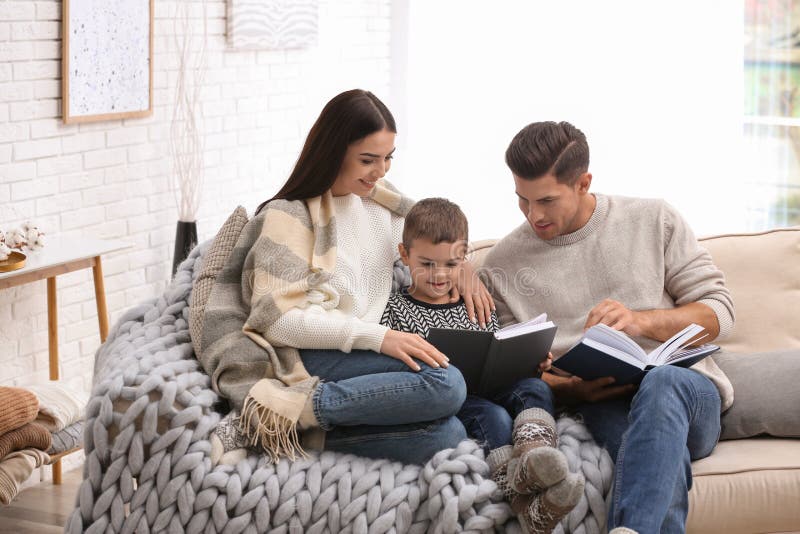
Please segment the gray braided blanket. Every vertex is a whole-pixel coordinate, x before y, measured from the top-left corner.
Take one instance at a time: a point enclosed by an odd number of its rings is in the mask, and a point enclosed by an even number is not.
[[[208,243],[194,248],[163,295],[127,311],[114,326],[107,340],[97,353],[93,390],[86,417],[84,476],[75,507],[64,529],[69,533],[132,532],[247,533],[391,533],[520,532],[519,526],[508,505],[500,500],[481,449],[472,441],[463,441],[457,448],[441,451],[423,467],[326,452],[293,463],[285,459],[274,465],[265,457],[253,454],[235,466],[211,466],[209,435],[222,416],[214,408],[219,400],[193,353],[188,328],[188,301],[194,277]],[[559,526],[557,532],[604,532],[605,516],[604,498],[610,487],[611,465],[608,455],[593,443],[584,425],[563,417],[559,422],[560,441],[573,470],[582,469],[587,478],[586,493],[580,504]]]

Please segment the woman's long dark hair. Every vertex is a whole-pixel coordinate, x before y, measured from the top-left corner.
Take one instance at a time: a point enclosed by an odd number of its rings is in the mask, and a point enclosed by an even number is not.
[[[259,205],[256,215],[271,201],[276,199],[297,200],[313,198],[322,194],[333,186],[343,162],[346,151],[349,145],[371,134],[386,129],[396,134],[396,126],[393,116],[386,106],[371,92],[357,89],[341,93],[329,101],[312,127],[293,170],[287,181],[275,196]]]

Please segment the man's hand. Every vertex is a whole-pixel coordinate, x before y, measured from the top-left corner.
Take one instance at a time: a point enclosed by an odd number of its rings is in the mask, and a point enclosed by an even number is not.
[[[643,323],[644,315],[629,309],[620,302],[610,299],[606,299],[594,307],[589,313],[586,322],[584,326],[584,330],[598,324],[604,324],[617,330],[620,330],[631,336],[640,336],[645,335]]]
[[[543,361],[539,364],[539,368],[540,374],[550,370],[552,366],[553,358],[553,356],[551,352],[550,352],[545,360]]]
[[[620,386],[611,386],[616,380],[612,377],[604,377],[589,381],[586,381],[576,376],[573,376],[568,379],[571,383],[572,396],[576,401],[595,402],[626,396],[635,391],[636,386],[631,384]]]
[[[544,373],[541,378],[548,383],[559,401],[569,404],[576,404],[582,402],[596,402],[630,395],[636,389],[636,385],[612,386],[614,377],[605,377],[589,381],[585,381],[576,376],[565,377],[556,375],[552,373]]]
[[[445,368],[449,366],[449,359],[423,338],[417,334],[396,331],[389,329],[385,335],[381,347],[381,353],[402,361],[409,367],[415,371],[420,371],[420,366],[416,363],[415,359],[419,360],[434,368],[444,367]]]
[[[473,322],[478,322],[482,328],[485,328],[487,323],[491,322],[491,314],[495,307],[494,302],[488,290],[478,277],[471,265],[467,261],[463,262],[459,273],[457,277],[457,283],[451,292],[450,303],[456,302],[463,296],[468,315]]]

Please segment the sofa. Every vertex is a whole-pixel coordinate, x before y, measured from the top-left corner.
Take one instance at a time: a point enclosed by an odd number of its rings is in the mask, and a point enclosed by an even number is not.
[[[193,249],[162,296],[129,309],[115,324],[105,344],[97,352],[92,395],[86,415],[84,478],[66,532],[413,532],[513,532],[519,529],[506,504],[499,502],[480,448],[468,441],[434,456],[424,467],[329,453],[272,465],[263,455],[251,454],[234,466],[211,465],[208,436],[225,411],[224,402],[210,389],[210,380],[194,357],[189,331],[189,295],[209,242]],[[748,438],[722,442],[711,456],[694,464],[688,532],[800,532],[800,439],[750,436],[766,432],[779,436],[800,436],[796,416],[800,403],[792,404],[794,397],[779,387],[744,389],[723,421],[723,436]],[[735,384],[772,368],[762,362],[775,361],[788,368],[782,383],[791,382],[789,371],[800,367],[800,319],[797,312],[800,301],[800,227],[758,234],[714,237],[702,241],[726,275],[737,307],[737,330],[723,343],[727,351],[749,352],[794,349],[790,352],[755,354],[744,360],[731,354],[718,360]],[[607,476],[595,484],[603,492],[586,502],[578,521],[561,523],[557,532],[600,532],[604,517],[602,497],[610,483]],[[475,242],[471,259],[478,266],[493,242]],[[771,409],[768,417],[761,417],[752,407],[765,408],[774,408],[771,399],[783,399],[782,410]],[[576,423],[569,441],[592,440]],[[576,465],[593,465],[588,457],[578,457]]]
[[[760,432],[772,432],[777,435],[800,437],[800,395],[789,388],[800,389],[794,382],[800,379],[800,226],[757,233],[718,235],[699,239],[724,274],[735,305],[736,324],[733,333],[718,343],[724,352],[714,357],[734,384],[734,405],[723,418],[722,440],[710,456],[692,464],[693,486],[690,492],[690,506],[687,528],[688,534],[711,533],[738,534],[800,532],[800,439],[755,435]],[[474,243],[471,261],[479,266],[494,241],[483,241]],[[783,369],[794,376],[781,381],[781,389],[769,391]],[[768,363],[778,360],[781,365],[773,369]],[[768,403],[767,393],[780,404]],[[767,418],[774,419],[769,427],[763,420]],[[767,408],[773,413],[760,413]]]

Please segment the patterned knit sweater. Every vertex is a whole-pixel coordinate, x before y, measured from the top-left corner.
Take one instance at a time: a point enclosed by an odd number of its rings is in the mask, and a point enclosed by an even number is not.
[[[411,333],[416,333],[426,338],[431,328],[446,328],[472,330],[483,330],[493,332],[498,330],[497,316],[492,312],[491,321],[487,324],[485,329],[470,321],[463,299],[456,303],[438,304],[429,304],[416,299],[408,294],[408,289],[404,288],[400,292],[391,294],[380,323],[394,330]]]

